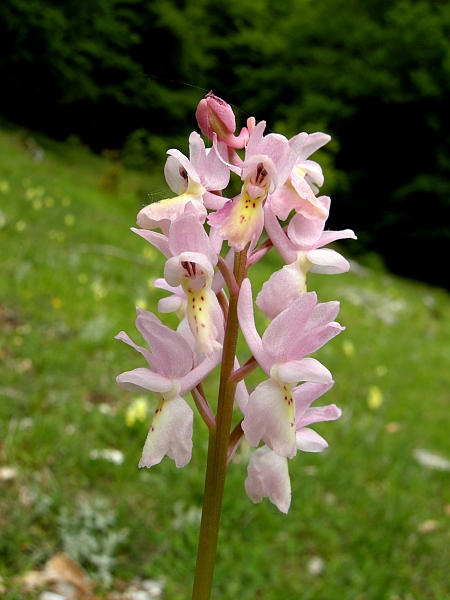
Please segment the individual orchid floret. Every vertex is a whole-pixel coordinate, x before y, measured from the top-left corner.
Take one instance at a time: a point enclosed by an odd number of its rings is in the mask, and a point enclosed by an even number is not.
[[[286,220],[289,214],[293,210],[311,219],[328,217],[328,210],[316,197],[318,190],[323,184],[324,178],[320,164],[306,159],[331,139],[328,135],[321,133],[315,133],[307,136],[296,162],[285,183],[276,190],[270,198],[270,202],[273,212],[282,220]]]
[[[140,393],[154,392],[159,401],[138,467],[150,467],[160,462],[166,454],[175,461],[176,467],[183,467],[190,461],[192,450],[193,412],[182,397],[190,391],[203,380],[205,376],[213,370],[220,360],[220,354],[205,358],[198,366],[193,368],[193,356],[191,348],[183,336],[165,326],[153,313],[137,308],[136,326],[149,346],[151,351],[135,344],[124,331],[115,336],[129,345],[142,354],[149,364],[150,368],[139,368],[120,374],[115,381],[123,389]]]
[[[207,213],[206,208],[215,209],[222,207],[226,200],[219,195],[211,192],[223,190],[229,183],[229,170],[217,153],[225,150],[218,145],[210,149],[206,149],[203,141],[198,133],[192,132],[189,139],[190,155],[190,160],[176,149],[169,150],[164,172],[167,182],[172,190],[178,196],[152,203],[141,210],[138,215],[137,220],[138,225],[145,229],[153,229],[159,227],[167,233],[170,223],[183,213],[187,204],[191,203],[197,212],[199,220],[203,223]]]
[[[238,308],[239,322],[246,341],[256,360],[270,378],[257,386],[249,398],[242,427],[249,444],[256,446],[263,440],[275,453],[291,458],[296,455],[296,418],[293,387],[301,381],[325,384],[332,382],[331,373],[318,360],[304,357],[315,351],[341,332],[344,328],[334,321],[339,311],[339,301],[317,304],[317,297],[314,292],[306,293],[295,300],[290,307],[279,314],[270,324],[261,339],[256,329],[254,321],[252,295],[250,282],[247,278],[242,284],[239,297]]]
[[[248,468],[248,476],[245,482],[246,493],[254,503],[260,503],[263,497],[268,497],[271,502],[276,505],[281,512],[287,513],[290,505],[291,497],[291,489],[287,458],[277,454],[267,446],[263,446],[252,455]],[[329,390],[335,382],[331,382],[327,384],[305,383],[293,389],[296,415],[296,445],[298,450],[309,452],[321,452],[328,446],[327,442],[315,432],[305,426],[317,422],[335,420],[341,416],[342,411],[334,405],[314,408],[310,408],[312,402]]]
[[[167,283],[174,288],[181,286],[187,300],[186,305],[186,314],[190,329],[197,343],[196,351],[202,354],[209,355],[221,349],[224,332],[224,323],[223,314],[212,286],[214,275],[214,268],[217,263],[218,258],[211,241],[192,210],[188,208],[185,213],[175,220],[170,229],[168,241],[172,256],[166,263],[164,271],[164,277]]]
[[[240,175],[244,182],[241,193],[215,213],[209,215],[208,222],[213,226],[218,228],[218,234],[228,241],[229,245],[237,251],[241,251],[250,242],[253,248],[262,233],[264,225],[264,216],[263,207],[268,195],[274,192],[276,188],[284,183],[289,175],[306,138],[307,134],[300,134],[289,141],[284,136],[276,134],[263,135],[266,123],[262,121],[256,126],[249,139],[244,160],[241,166],[229,165],[229,168]]]
[[[231,148],[239,149],[244,147],[248,141],[249,133],[247,129],[243,128],[237,138],[234,134],[236,127],[235,115],[230,105],[215,95],[210,91],[200,102],[197,108],[196,115],[198,124],[203,134],[207,137],[212,140],[215,134],[218,140],[224,143]]]
[[[265,282],[261,291],[257,296],[256,303],[265,313],[269,319],[273,319],[282,311],[289,307],[296,298],[307,291],[306,278],[308,272],[327,274],[340,274],[348,271],[350,266],[347,260],[334,250],[322,248],[323,246],[339,239],[357,238],[352,230],[332,231],[324,231],[326,218],[310,220],[299,213],[292,218],[286,232],[280,225],[270,205],[265,206],[265,222],[266,230],[272,242],[279,252],[281,256],[287,264],[280,270],[272,274],[269,280]],[[330,202],[329,197],[322,197],[317,199],[328,213]]]

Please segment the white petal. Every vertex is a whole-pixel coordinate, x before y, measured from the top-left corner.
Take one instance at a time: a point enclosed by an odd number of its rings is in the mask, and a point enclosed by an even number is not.
[[[306,452],[321,452],[328,447],[328,443],[318,434],[314,431],[308,428],[303,428],[296,432],[296,437],[297,449]]]
[[[166,454],[173,460],[178,468],[183,467],[190,461],[192,453],[193,411],[181,397],[177,397],[163,402],[158,407],[144,446],[142,457],[139,463],[139,467],[150,467],[159,463]]]
[[[271,502],[276,505],[279,510],[284,513],[288,512],[291,500],[291,489],[287,459],[274,453],[267,446],[263,446],[252,455],[248,468],[248,476],[245,482],[245,488],[248,496],[255,503],[260,503],[263,497],[268,497]]]

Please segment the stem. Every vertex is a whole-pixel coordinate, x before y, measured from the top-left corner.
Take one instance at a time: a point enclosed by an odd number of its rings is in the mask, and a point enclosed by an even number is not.
[[[236,384],[228,379],[234,369],[234,364],[238,334],[237,302],[238,298],[237,289],[230,290],[230,300],[224,341],[216,423],[216,428],[209,430],[209,442],[204,497],[195,576],[192,596],[192,600],[210,600],[215,562],[225,480],[228,461],[228,451]],[[235,255],[234,274],[238,287],[243,282],[247,268],[247,248]]]

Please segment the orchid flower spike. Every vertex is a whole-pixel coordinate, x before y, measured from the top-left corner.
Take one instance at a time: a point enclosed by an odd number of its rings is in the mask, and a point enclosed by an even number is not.
[[[335,301],[318,304],[315,292],[306,293],[298,298],[272,321],[261,338],[256,329],[254,321],[252,294],[250,282],[247,278],[242,284],[238,304],[238,317],[243,334],[254,357],[269,378],[257,386],[249,397],[242,426],[245,436],[251,445],[258,446],[261,440],[277,454],[291,458],[297,453],[296,430],[296,414],[294,402],[293,388],[296,383],[303,381],[324,384],[332,383],[331,373],[318,360],[304,357],[315,351],[341,332],[344,328],[334,321],[339,311],[339,302]]]
[[[220,360],[220,352],[204,359],[198,366],[193,368],[193,356],[191,348],[182,335],[163,325],[157,317],[150,312],[137,308],[136,327],[150,347],[151,351],[134,343],[125,332],[120,332],[115,338],[123,341],[142,354],[149,364],[150,368],[139,368],[120,374],[115,381],[123,389],[140,393],[153,392],[159,401],[138,467],[150,467],[160,462],[166,454],[175,461],[176,467],[183,467],[190,461],[192,452],[193,412],[182,397],[193,389],[209,373],[216,367]]]

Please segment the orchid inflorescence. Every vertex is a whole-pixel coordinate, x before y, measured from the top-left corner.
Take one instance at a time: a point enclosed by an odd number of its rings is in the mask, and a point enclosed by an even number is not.
[[[183,398],[190,391],[211,435],[205,491],[204,518],[208,508],[208,496],[215,496],[211,502],[219,505],[217,487],[223,484],[227,465],[244,435],[251,446],[260,447],[251,455],[245,487],[250,499],[259,503],[266,496],[285,514],[290,507],[291,493],[288,462],[299,450],[318,453],[327,447],[326,441],[308,426],[313,423],[338,419],[342,412],[334,404],[315,408],[310,405],[333,386],[332,373],[316,359],[307,357],[344,329],[335,320],[339,310],[338,301],[318,303],[316,293],[307,291],[307,272],[334,274],[348,272],[349,262],[326,244],[344,238],[356,238],[352,230],[324,231],[330,207],[330,198],[318,195],[324,180],[321,167],[308,157],[331,139],[325,133],[301,133],[290,139],[275,133],[264,134],[266,123],[250,117],[238,136],[232,107],[210,92],[200,102],[195,115],[202,134],[210,140],[209,149],[196,131],[189,136],[189,159],[179,151],[171,148],[163,173],[175,196],[143,207],[136,218],[140,229],[131,229],[166,256],[164,277],[156,280],[153,285],[170,293],[157,304],[160,313],[175,312],[180,319],[176,332],[162,323],[154,313],[137,308],[136,326],[151,350],[135,344],[123,331],[116,336],[142,354],[150,366],[119,374],[116,381],[121,388],[142,393],[153,392],[159,400],[139,465],[147,468],[159,463],[166,454],[181,468],[192,459],[193,411]],[[274,248],[286,264],[265,282],[255,301],[270,322],[261,338],[255,326],[252,287],[246,273]],[[201,386],[204,379],[221,363],[218,407],[215,416]],[[235,355],[239,327],[253,356],[241,367]],[[268,377],[249,394],[244,379],[258,365]],[[242,179],[241,192],[230,200],[222,193],[229,183],[231,172]],[[231,432],[232,413],[236,404],[244,417]],[[225,240],[228,247],[221,252]],[[264,241],[258,245],[265,231]]]

